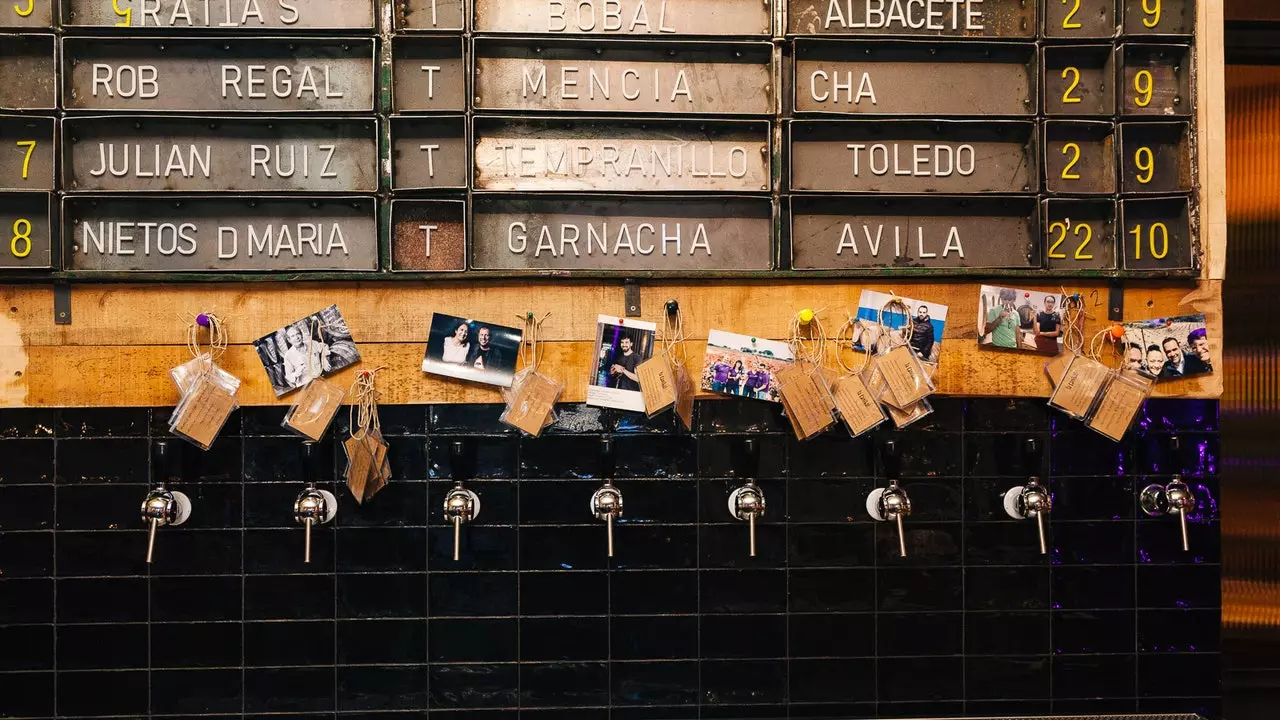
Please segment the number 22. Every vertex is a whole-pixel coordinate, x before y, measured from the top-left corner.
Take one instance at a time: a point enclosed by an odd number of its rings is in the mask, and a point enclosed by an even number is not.
[[[1092,228],[1089,224],[1075,224],[1072,234],[1079,238],[1083,231],[1084,237],[1073,254],[1075,260],[1080,261],[1093,259],[1093,254],[1083,252],[1092,240]],[[1057,252],[1058,247],[1065,241],[1068,233],[1068,224],[1061,222],[1055,222],[1050,225],[1049,232],[1059,231],[1058,239],[1049,247],[1048,255],[1049,259],[1066,259],[1067,255],[1061,252]]]

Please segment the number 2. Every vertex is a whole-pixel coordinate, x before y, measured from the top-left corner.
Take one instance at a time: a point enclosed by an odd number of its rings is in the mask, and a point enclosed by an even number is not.
[[[1145,27],[1150,28],[1154,28],[1159,24],[1161,17],[1161,6],[1162,0],[1154,0],[1154,8],[1149,3],[1153,0],[1142,0],[1142,7],[1144,15],[1149,16],[1143,18],[1142,22]]]
[[[25,180],[29,178],[29,164],[34,151],[37,145],[37,141],[32,140],[26,141],[19,141],[15,143],[18,147],[25,147],[26,150],[22,166],[21,178]]]
[[[1062,29],[1079,29],[1083,26],[1078,22],[1073,22],[1073,18],[1080,11],[1081,0],[1066,0],[1062,0],[1062,4],[1066,5],[1070,2],[1073,1],[1074,5],[1064,18],[1062,25]]]
[[[1068,66],[1062,70],[1061,78],[1066,80],[1069,75],[1073,75],[1073,79],[1063,94],[1062,100],[1063,104],[1081,103],[1082,99],[1072,95],[1080,83],[1081,77],[1079,70],[1073,66]]]
[[[1064,145],[1062,149],[1062,153],[1065,157],[1069,152],[1074,152],[1074,155],[1062,170],[1061,177],[1064,180],[1078,180],[1081,176],[1077,173],[1071,172],[1078,163],[1081,156],[1081,150],[1078,144],[1072,142]]]
[[[1081,261],[1093,259],[1093,255],[1083,250],[1092,242],[1092,227],[1087,224],[1076,224],[1073,230],[1069,228],[1068,224],[1063,222],[1056,222],[1051,224],[1049,229],[1051,233],[1056,229],[1059,233],[1058,238],[1049,248],[1047,256],[1051,259],[1066,259],[1067,255],[1061,252],[1057,252],[1057,248],[1065,241],[1069,231],[1078,238],[1083,231],[1085,236],[1083,240],[1077,247],[1073,254],[1075,260]]]

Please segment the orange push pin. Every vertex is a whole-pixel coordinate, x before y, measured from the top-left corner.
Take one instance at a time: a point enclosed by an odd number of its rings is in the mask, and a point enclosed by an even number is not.
[[[1125,333],[1123,325],[1116,323],[1111,327],[1110,334],[1113,341],[1118,342],[1122,339]]]

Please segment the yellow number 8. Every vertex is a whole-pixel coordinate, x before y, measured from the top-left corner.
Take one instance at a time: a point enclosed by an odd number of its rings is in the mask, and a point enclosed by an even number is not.
[[[32,229],[30,221],[24,218],[19,218],[13,222],[13,231],[14,235],[11,241],[11,253],[14,257],[23,258],[27,257],[30,253],[32,249],[32,242],[30,236]],[[23,248],[20,253],[19,248],[20,241],[23,245]]]

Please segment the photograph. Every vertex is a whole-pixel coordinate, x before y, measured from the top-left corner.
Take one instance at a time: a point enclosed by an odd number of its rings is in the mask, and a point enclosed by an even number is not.
[[[895,346],[906,336],[906,325],[910,322],[910,338],[908,342],[916,354],[923,362],[935,364],[939,361],[944,330],[946,323],[948,306],[906,298],[900,298],[910,311],[910,318],[899,312],[886,312],[880,317],[882,308],[892,300],[892,295],[864,289],[860,296],[853,339],[854,348],[863,351],[877,352],[881,329],[878,321],[883,323]]]
[[[422,365],[423,372],[503,387],[511,387],[519,353],[523,330],[511,327],[433,312],[425,355]]]
[[[781,396],[776,379],[776,374],[792,363],[794,356],[789,345],[784,342],[757,338],[719,330],[710,330],[702,371],[701,387],[704,391],[781,403]]]
[[[654,350],[656,327],[654,323],[603,315],[599,315],[596,340],[596,351],[587,390],[586,404],[625,410],[644,411],[645,406],[636,370],[637,366],[650,359]]]
[[[254,346],[275,392],[278,397],[305,385],[314,378],[332,374],[360,361],[360,355],[350,331],[336,304],[326,308],[271,333],[255,341]]]
[[[977,316],[978,342],[981,347],[1022,351],[1055,356],[1061,352],[1064,332],[1063,307],[1066,297],[1059,292],[1045,292],[984,285],[981,289]]]
[[[1159,380],[1167,380],[1213,373],[1213,368],[1204,315],[1190,315],[1123,323],[1125,332],[1123,340],[1125,367]]]

